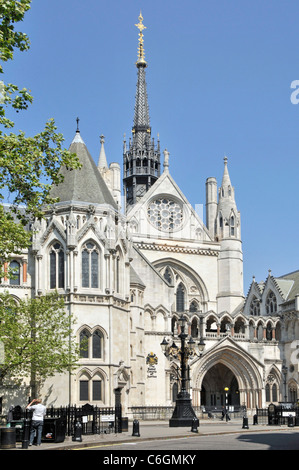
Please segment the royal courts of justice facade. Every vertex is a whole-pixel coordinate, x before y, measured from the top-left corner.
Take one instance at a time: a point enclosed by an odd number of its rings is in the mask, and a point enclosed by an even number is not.
[[[243,263],[241,229],[241,216],[236,204],[237,196],[229,176],[228,159],[224,159],[223,177],[219,184],[213,176],[206,179],[205,224],[171,176],[171,157],[166,149],[161,152],[159,139],[155,142],[151,134],[146,78],[147,63],[144,52],[143,18],[140,14],[138,25],[139,33],[136,95],[131,138],[123,143],[122,192],[120,164],[113,162],[108,164],[103,135],[97,161],[91,156],[78,127],[69,150],[76,153],[82,165],[81,171],[62,169],[64,182],[52,188],[52,195],[60,201],[46,211],[45,220],[35,222],[31,249],[10,261],[16,273],[14,279],[3,279],[0,289],[9,291],[16,300],[28,296],[37,296],[56,289],[65,296],[66,310],[77,318],[76,335],[78,342],[87,341],[89,347],[82,353],[76,373],[59,375],[47,380],[41,393],[47,405],[83,404],[88,403],[100,406],[115,406],[115,390],[121,390],[121,401],[127,411],[133,406],[168,406],[174,403],[179,386],[176,360],[169,360],[162,352],[161,343],[164,338],[177,342],[180,329],[178,322],[180,314],[185,316],[189,335],[197,342],[205,342],[204,350],[190,361],[190,391],[194,405],[218,407],[224,405],[225,387],[229,387],[229,402],[232,406],[245,405],[249,411],[283,401],[297,402],[299,372],[297,350],[299,342],[299,271],[276,277],[269,271],[263,283],[254,279],[245,295],[243,289]],[[29,385],[26,381],[13,392],[15,404],[25,403]],[[11,406],[11,391],[1,390],[4,408]]]

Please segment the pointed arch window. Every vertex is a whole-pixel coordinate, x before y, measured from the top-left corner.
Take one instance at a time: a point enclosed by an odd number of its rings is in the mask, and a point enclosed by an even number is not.
[[[260,314],[260,303],[259,299],[255,296],[254,296],[251,301],[250,306],[250,314],[255,316],[259,316]]]
[[[120,293],[120,257],[118,256],[116,260],[116,292],[119,293]]]
[[[93,402],[99,401],[103,401],[104,381],[102,375],[99,373],[92,377],[91,377],[89,373],[85,372],[80,376],[79,382],[79,400],[86,402],[92,401]]]
[[[270,398],[270,386],[267,382],[265,389],[266,393],[266,402],[270,402],[271,401]]]
[[[198,331],[199,333],[198,326],[198,322],[197,318],[193,318],[191,325],[191,336],[197,338],[198,336]]]
[[[80,334],[80,340],[79,338],[80,344],[80,357],[83,358],[88,358],[89,354],[89,350],[88,352],[89,346],[89,342],[90,334],[87,330],[83,330]]]
[[[60,243],[56,242],[56,243],[52,245],[50,252],[50,289],[60,288],[64,288],[65,278],[65,257],[63,248]]]
[[[99,253],[96,245],[92,242],[88,242],[83,246],[82,255],[82,287],[90,288],[99,288]]]
[[[190,305],[189,310],[190,312],[194,312],[198,311],[198,305],[196,301],[192,301]]]
[[[84,329],[80,334],[79,340],[80,346],[80,358],[89,358],[98,359],[103,357],[104,343],[104,337],[102,332],[100,329],[96,329],[93,333],[89,333],[88,329]]]
[[[271,291],[270,291],[266,299],[266,310],[267,314],[277,313],[277,300],[275,294]]]
[[[230,236],[235,236],[235,217],[232,215],[230,218]]]
[[[97,330],[93,333],[92,338],[92,357],[95,358],[101,358],[102,356],[103,340],[103,336],[101,332],[102,331]]]
[[[223,220],[222,215],[220,215],[219,222],[220,228],[223,228]]]
[[[11,275],[12,275],[9,280],[10,285],[20,285],[20,280],[21,276],[20,275],[21,271],[21,267],[19,262],[15,261],[11,261],[10,264],[10,268],[12,271]]]
[[[272,387],[272,400],[273,402],[277,402],[278,400],[277,386],[275,382]]]
[[[172,276],[170,268],[167,266],[164,272],[164,275],[163,276],[166,281],[170,284],[172,283]]]
[[[182,283],[181,282],[178,286],[176,294],[176,308],[177,312],[181,312],[184,311],[185,303],[185,289]]]

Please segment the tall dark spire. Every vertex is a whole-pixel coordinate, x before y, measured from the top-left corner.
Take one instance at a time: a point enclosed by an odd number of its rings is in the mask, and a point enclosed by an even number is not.
[[[146,80],[146,75],[145,70],[147,66],[145,59],[144,49],[143,30],[147,28],[142,24],[143,18],[140,12],[139,23],[135,25],[139,30],[139,37],[138,56],[136,64],[138,72],[135,103],[134,125],[132,130],[133,134],[133,141],[135,139],[137,146],[142,147],[150,138],[151,131],[150,124]]]
[[[129,142],[129,148],[126,147],[126,142],[124,142],[123,163],[124,161],[124,194],[127,207],[134,204],[141,198],[160,175],[160,151],[159,140],[155,149],[154,139],[151,138],[151,132],[145,70],[147,66],[147,62],[145,61],[143,31],[146,27],[144,26],[141,12],[139,18],[139,23],[136,25],[139,30],[139,34],[138,55],[136,64],[137,70],[137,81],[134,118],[132,132],[132,138]]]

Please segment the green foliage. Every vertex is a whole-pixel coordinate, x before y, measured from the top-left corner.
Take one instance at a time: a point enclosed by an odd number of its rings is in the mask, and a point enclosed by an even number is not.
[[[31,299],[21,300],[17,302],[7,293],[0,294],[0,341],[4,346],[4,362],[0,366],[0,380],[11,379],[22,381],[25,377],[34,377],[35,382],[40,384],[47,378],[57,373],[71,371],[78,365],[79,353],[79,348],[73,333],[73,329],[75,322],[74,318],[66,312],[64,299],[56,292],[50,294]]]
[[[42,219],[44,207],[57,201],[49,197],[49,192],[51,185],[60,183],[63,179],[59,172],[60,166],[66,166],[70,169],[80,168],[79,160],[76,155],[64,150],[62,146],[64,140],[62,134],[58,133],[53,119],[49,119],[41,132],[30,138],[21,131],[17,133],[13,132],[14,122],[7,117],[7,109],[13,110],[17,112],[26,110],[33,101],[31,93],[25,88],[19,89],[17,85],[0,81],[0,205],[8,196],[15,217],[11,217],[1,208],[0,213],[0,259],[5,260],[9,255],[9,250],[14,244],[17,251],[28,248],[29,237],[25,229],[26,224],[36,218]],[[29,39],[26,34],[15,30],[15,25],[23,20],[26,12],[30,9],[31,0],[0,0],[0,72],[4,77],[3,63],[13,59],[15,50],[24,51],[28,50],[30,46]]]
[[[0,61],[6,62],[13,59],[13,54],[15,47],[21,51],[29,50],[30,42],[26,34],[20,32],[16,32],[14,28],[14,24],[23,20],[26,11],[30,9],[31,0],[21,0],[17,1],[5,0],[1,0],[0,7]],[[0,73],[4,72],[2,66],[0,66]]]

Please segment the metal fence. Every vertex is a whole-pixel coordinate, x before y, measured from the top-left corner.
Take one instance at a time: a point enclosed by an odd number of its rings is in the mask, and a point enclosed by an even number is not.
[[[113,432],[117,433],[121,433],[124,427],[124,424],[122,416],[122,409],[121,405],[113,407],[107,407],[103,408],[87,404],[80,407],[74,405],[70,405],[63,407],[47,407],[46,412],[46,418],[56,418],[61,419],[64,421],[66,429],[66,435],[71,436],[74,432],[76,422],[80,422],[82,426],[82,434],[85,435],[92,434],[109,433]],[[11,412],[11,419],[14,421],[20,421],[26,418],[31,418],[32,412],[16,405]]]
[[[281,403],[277,405],[271,404],[268,407],[268,408],[256,410],[256,417],[258,424],[277,425],[286,425],[299,426],[299,407],[297,404],[289,403]]]

